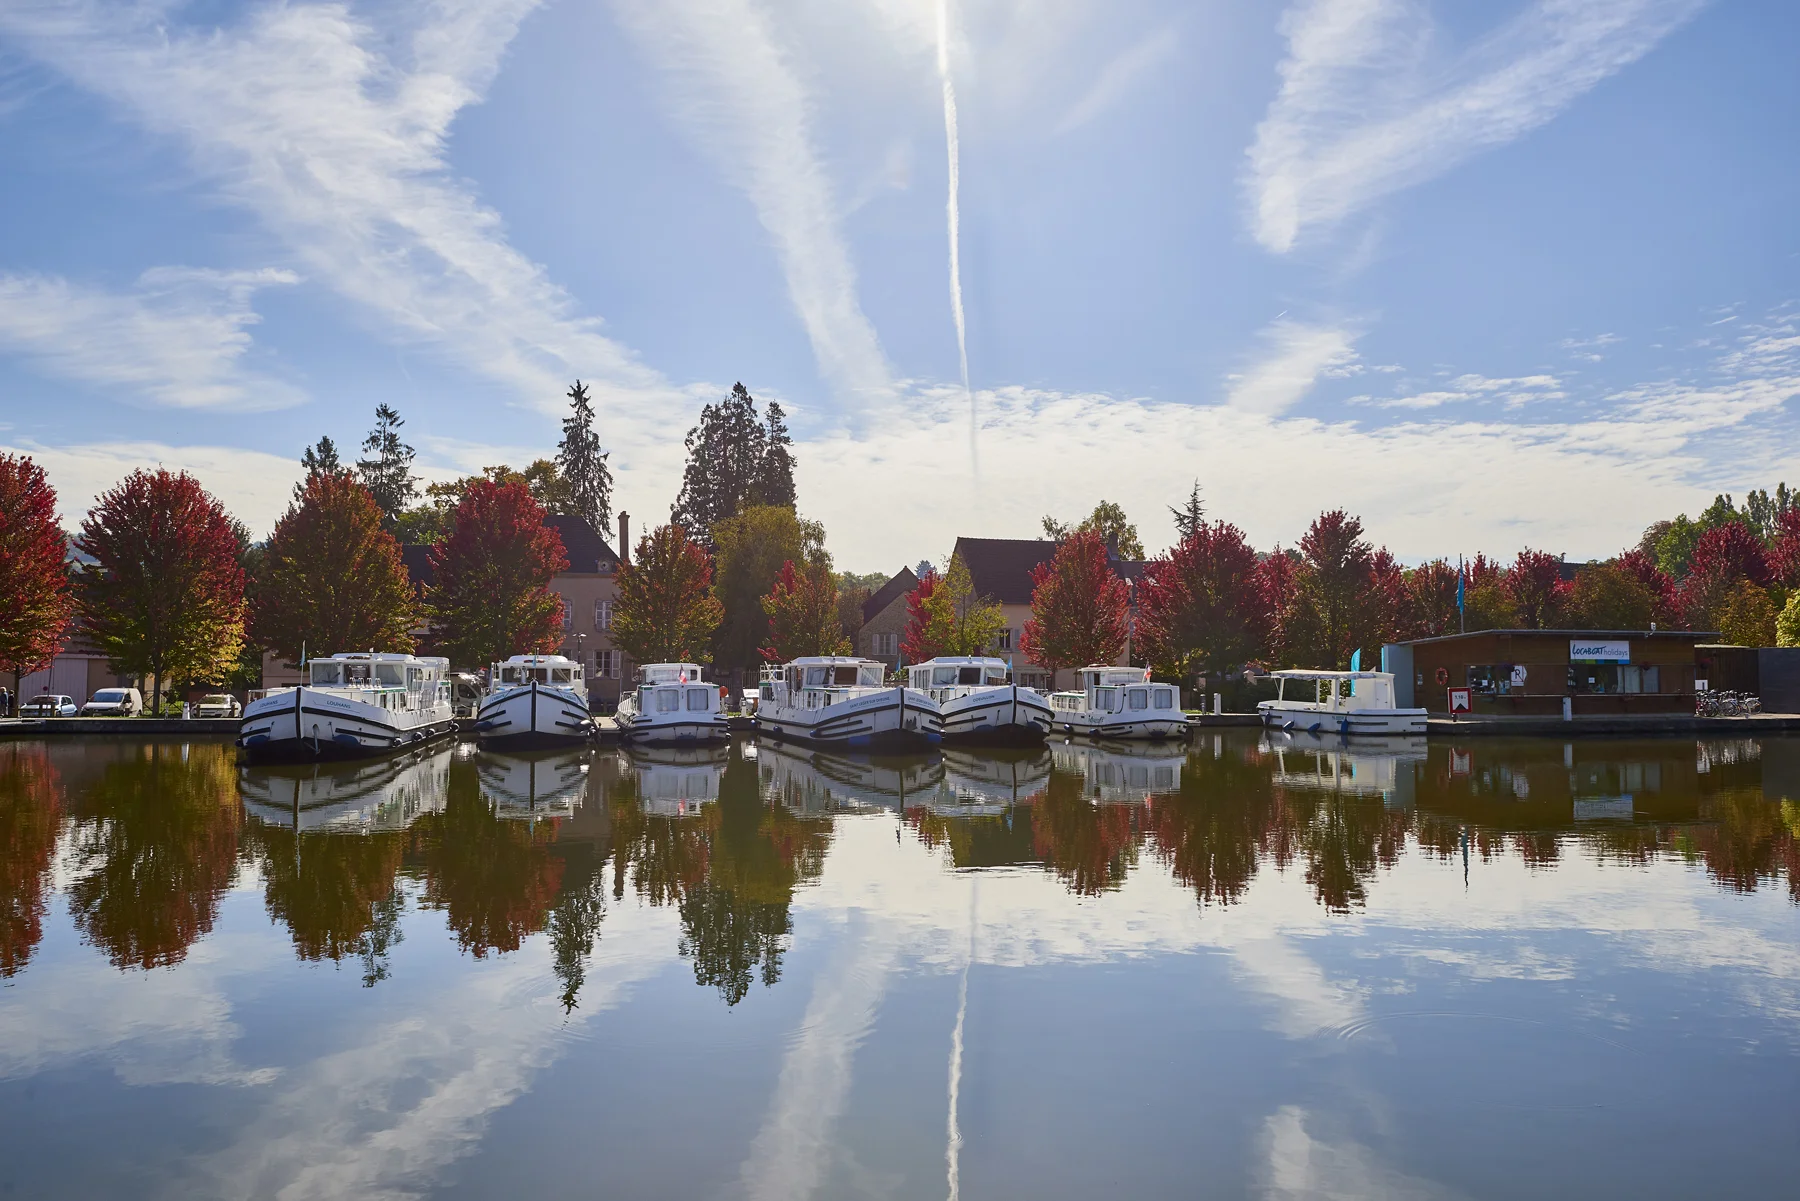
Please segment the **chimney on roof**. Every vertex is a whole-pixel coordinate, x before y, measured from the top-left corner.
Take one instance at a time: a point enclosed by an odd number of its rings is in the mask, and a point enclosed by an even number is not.
[[[622,510],[619,515],[618,524],[619,551],[618,556],[622,565],[630,563],[629,536],[629,513]]]

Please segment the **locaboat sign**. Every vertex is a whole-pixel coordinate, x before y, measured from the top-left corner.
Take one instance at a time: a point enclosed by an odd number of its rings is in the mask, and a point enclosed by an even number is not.
[[[1630,659],[1629,641],[1570,640],[1570,661],[1627,663]]]

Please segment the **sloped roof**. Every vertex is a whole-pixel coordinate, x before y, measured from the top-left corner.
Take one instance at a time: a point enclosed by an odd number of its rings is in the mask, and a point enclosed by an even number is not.
[[[1033,590],[1031,576],[1034,569],[1053,558],[1059,545],[1056,541],[1036,539],[1001,539],[958,537],[953,553],[960,556],[969,570],[976,595],[1001,603],[1030,604]],[[1122,579],[1135,579],[1141,577],[1146,566],[1144,562],[1112,559],[1109,566]]]
[[[868,622],[888,607],[897,598],[913,591],[918,585],[917,577],[911,569],[904,567],[862,604],[863,621]]]
[[[570,565],[568,571],[574,573],[612,572],[620,562],[613,548],[597,534],[585,519],[577,515],[551,514],[546,517],[544,525],[556,530],[561,538]],[[434,574],[430,561],[430,546],[425,544],[403,544],[401,548],[404,564],[415,586],[421,588],[434,584]]]

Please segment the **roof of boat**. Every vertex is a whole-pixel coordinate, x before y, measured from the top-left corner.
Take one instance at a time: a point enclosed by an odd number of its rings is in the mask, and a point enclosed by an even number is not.
[[[1392,678],[1393,673],[1370,670],[1347,671],[1320,669],[1282,669],[1271,672],[1270,676],[1280,678],[1351,679]]]
[[[560,654],[531,654],[529,655],[515,655],[499,661],[502,666],[533,666],[567,664],[574,665],[578,662]]]
[[[857,656],[802,656],[789,661],[786,666],[838,665],[865,664],[884,666],[881,661]]]
[[[1009,666],[1004,659],[990,656],[937,656],[931,659],[908,665],[910,667],[920,667],[936,665],[947,666],[996,666],[1004,668]]]
[[[313,655],[308,658],[309,663],[325,661],[386,662],[411,662],[434,665],[448,665],[449,659],[436,656],[417,656],[405,653],[369,652],[337,652],[330,655]]]

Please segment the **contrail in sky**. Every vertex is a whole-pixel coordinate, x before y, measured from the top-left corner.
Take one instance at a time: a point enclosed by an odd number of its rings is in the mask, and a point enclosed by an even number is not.
[[[959,351],[960,378],[969,402],[970,416],[969,434],[972,470],[979,476],[979,463],[977,445],[977,415],[969,378],[965,322],[960,279],[959,188],[959,147],[956,104],[949,55],[949,0],[937,0],[937,63],[942,86],[948,162],[948,196],[947,205],[950,291]]]

